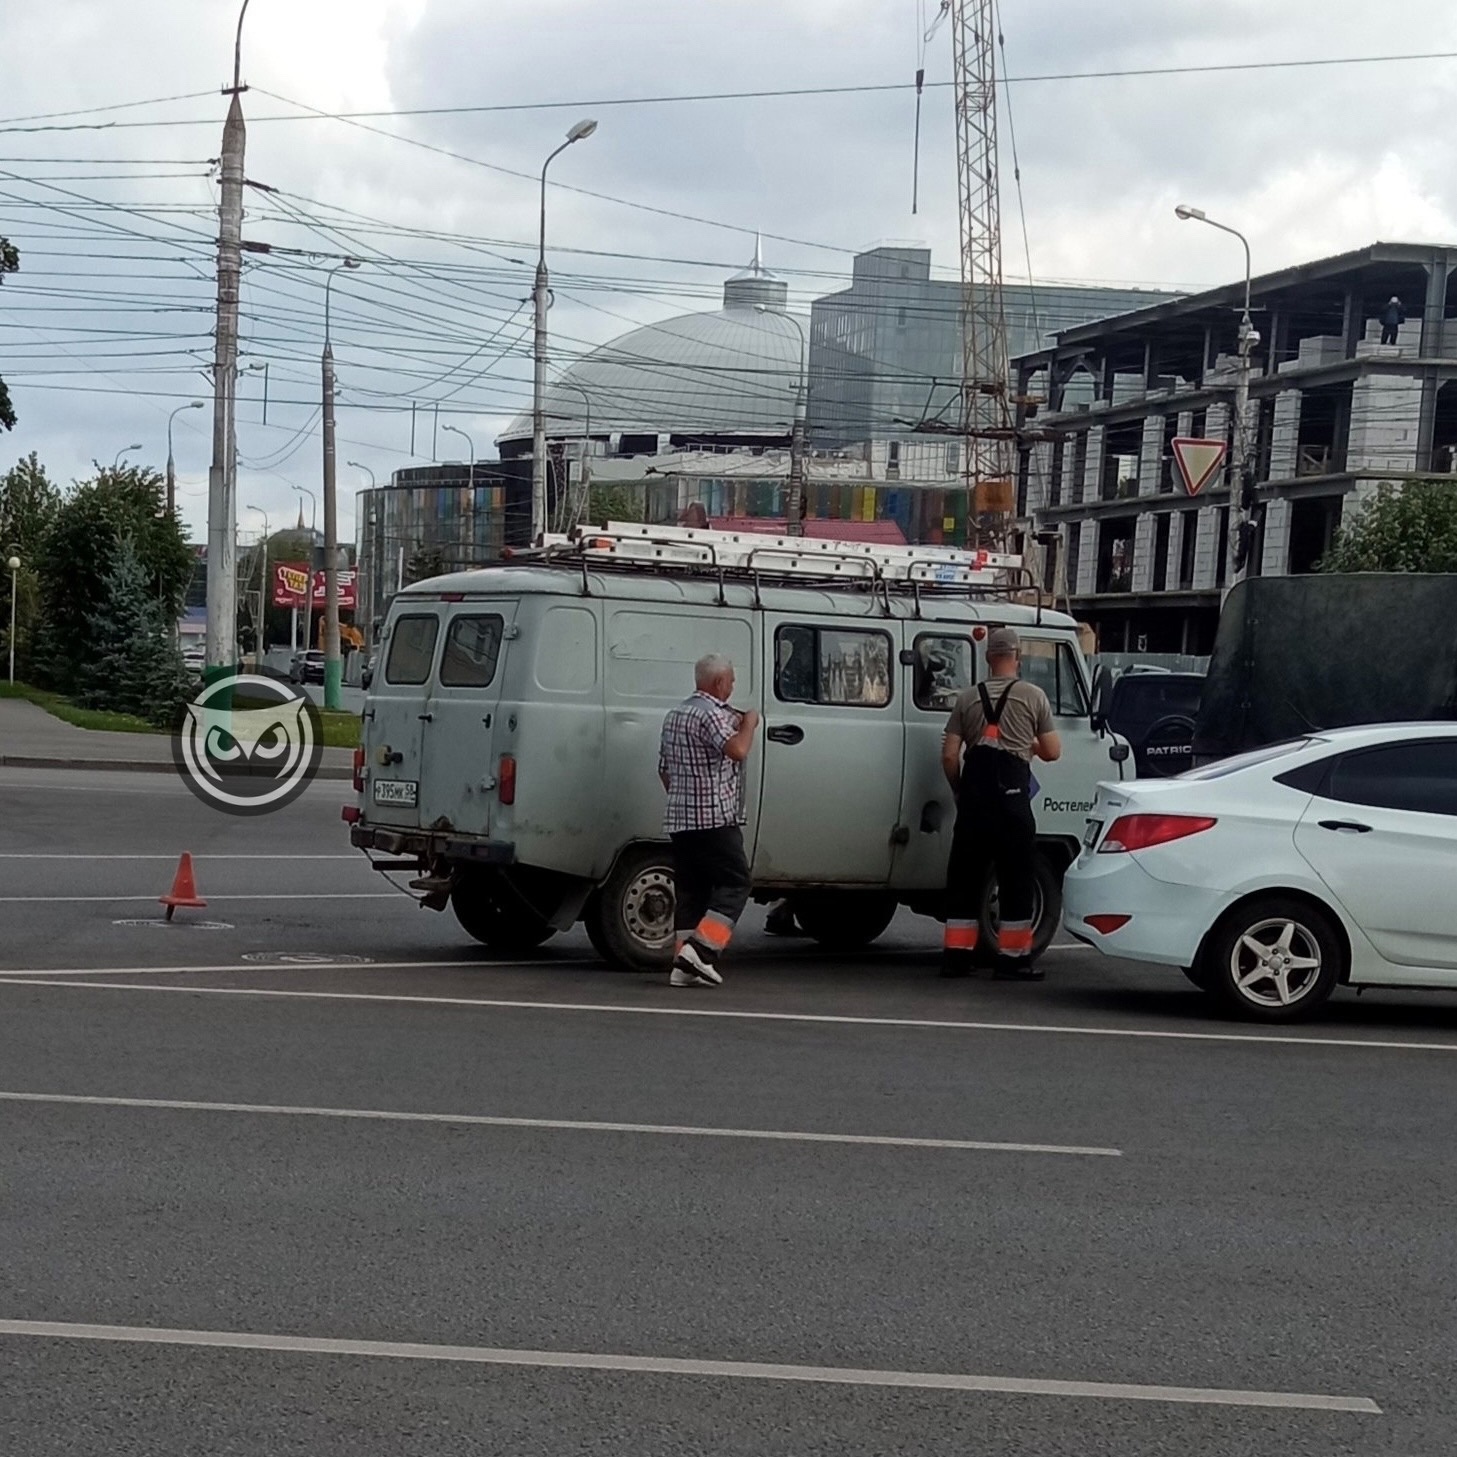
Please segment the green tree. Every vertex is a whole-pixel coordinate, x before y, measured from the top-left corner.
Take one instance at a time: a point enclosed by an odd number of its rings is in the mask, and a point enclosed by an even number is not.
[[[630,522],[644,520],[645,494],[642,488],[628,485],[590,486],[586,521],[593,525],[605,525],[610,521]]]
[[[95,656],[93,625],[107,599],[109,581],[124,541],[129,541],[139,563],[148,595],[166,622],[176,622],[194,562],[177,519],[165,512],[162,476],[147,468],[127,466],[117,469],[99,467],[95,479],[77,484],[61,503],[45,535],[38,559],[41,595],[41,624],[36,634],[35,671],[51,685],[69,693],[78,686],[82,670]]]
[[[1439,479],[1410,482],[1401,487],[1384,483],[1353,519],[1343,524],[1329,553],[1319,563],[1322,572],[1380,572],[1457,573],[1457,480]]]
[[[16,666],[22,677],[30,676],[34,630],[40,602],[39,555],[59,504],[60,494],[47,477],[34,452],[0,477],[0,562],[17,555],[22,564],[16,579]],[[6,600],[0,619],[0,656],[8,655],[9,609],[7,580]]]
[[[0,283],[3,283],[5,275],[19,271],[20,259],[18,250],[6,237],[0,236]],[[0,427],[8,431],[15,428],[17,420],[4,379],[0,377]]]
[[[443,575],[449,570],[445,562],[443,552],[437,547],[422,546],[416,548],[407,559],[404,576],[406,585]]]
[[[78,700],[85,706],[136,715],[162,727],[170,724],[188,693],[190,682],[172,638],[172,622],[152,590],[152,581],[131,538],[124,535],[116,545],[92,623],[90,656],[79,668],[76,686]]]

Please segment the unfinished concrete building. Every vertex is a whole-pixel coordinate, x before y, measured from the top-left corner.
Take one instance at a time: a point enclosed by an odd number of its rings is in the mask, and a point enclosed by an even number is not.
[[[1097,627],[1104,651],[1206,653],[1212,644],[1226,573],[1230,494],[1224,471],[1196,498],[1186,494],[1170,446],[1178,435],[1231,439],[1237,329],[1243,300],[1242,282],[1058,333],[1055,346],[1018,357],[1015,367],[1023,423],[1035,434],[1020,450],[1017,512],[1044,533],[1047,586],[1069,595],[1074,612]],[[1452,472],[1457,451],[1457,247],[1378,243],[1372,247],[1253,279],[1251,313],[1260,336],[1251,367],[1250,441],[1259,502],[1251,572],[1272,575],[1312,571],[1328,548],[1345,512],[1386,482],[1404,482]],[[1394,297],[1406,313],[1395,344],[1381,344],[1381,316]]]

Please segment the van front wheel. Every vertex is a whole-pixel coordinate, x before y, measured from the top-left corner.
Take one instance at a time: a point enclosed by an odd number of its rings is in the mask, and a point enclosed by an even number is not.
[[[606,880],[589,901],[584,918],[589,939],[605,961],[619,968],[645,972],[666,971],[672,960],[675,900],[671,854],[668,847],[645,846],[625,851]]]

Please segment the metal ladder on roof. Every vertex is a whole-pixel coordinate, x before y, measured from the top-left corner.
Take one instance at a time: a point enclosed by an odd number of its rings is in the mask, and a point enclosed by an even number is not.
[[[542,537],[542,551],[547,557],[567,555],[595,563],[760,573],[768,576],[860,581],[875,584],[916,584],[935,587],[1008,588],[1026,573],[1021,555],[933,546],[890,546],[858,542],[637,523],[610,522],[604,527],[584,527],[573,533],[548,533]]]

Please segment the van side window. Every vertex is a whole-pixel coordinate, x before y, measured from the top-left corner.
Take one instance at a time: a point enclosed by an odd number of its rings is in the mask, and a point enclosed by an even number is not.
[[[497,614],[456,616],[451,622],[441,660],[439,679],[442,686],[459,687],[488,687],[493,680],[496,670],[503,629],[503,618]]]
[[[390,635],[390,645],[385,667],[385,682],[394,685],[421,685],[428,680],[438,632],[438,619],[435,615],[413,614],[397,618]]]
[[[946,711],[953,707],[960,693],[974,683],[974,657],[971,640],[965,637],[930,634],[921,634],[914,640],[913,695],[917,707],[925,710]]]
[[[887,707],[892,698],[891,639],[884,632],[850,629],[833,629],[802,625],[784,625],[776,632],[775,693],[780,701],[847,706]]]
[[[1062,717],[1087,717],[1088,708],[1072,645],[1064,641],[1031,638],[1024,635],[1022,639],[1021,676],[1045,690],[1055,716]]]

